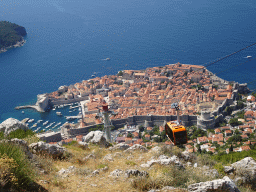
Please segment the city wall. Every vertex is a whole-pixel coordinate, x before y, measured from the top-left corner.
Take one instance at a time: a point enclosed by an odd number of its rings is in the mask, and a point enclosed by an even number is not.
[[[175,116],[164,116],[151,115],[147,116],[132,116],[127,118],[111,120],[113,127],[114,125],[116,129],[124,127],[124,125],[128,124],[131,125],[141,125],[145,126],[145,122],[147,122],[148,126],[152,126],[157,125],[159,126],[164,124],[165,121],[170,121],[177,120],[177,117]],[[78,135],[86,135],[89,131],[89,129],[94,128],[96,128],[97,125],[104,125],[102,124],[95,124],[93,125],[87,126],[82,128],[78,128],[66,130],[65,131],[62,127],[62,133],[67,132],[69,136],[67,137],[74,137]],[[180,118],[183,124],[183,125],[188,126],[196,125],[197,123],[197,116],[184,115],[183,114]]]
[[[90,98],[87,96],[83,97],[80,97],[72,99],[62,100],[51,100],[51,104],[53,105],[57,105],[68,104],[78,102],[85,100],[87,100]]]

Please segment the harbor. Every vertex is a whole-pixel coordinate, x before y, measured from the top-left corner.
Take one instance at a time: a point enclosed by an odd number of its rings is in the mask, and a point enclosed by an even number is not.
[[[75,124],[82,117],[79,113],[80,106],[79,103],[71,103],[73,104],[69,104],[57,105],[53,106],[52,109],[46,112],[42,113],[37,112],[36,110],[31,107],[28,107],[28,105],[20,107],[24,110],[24,113],[21,112],[22,116],[24,116],[24,117],[21,121],[27,125],[33,131],[38,133],[44,131],[44,132],[53,131],[55,132],[60,130],[62,125],[67,122]]]

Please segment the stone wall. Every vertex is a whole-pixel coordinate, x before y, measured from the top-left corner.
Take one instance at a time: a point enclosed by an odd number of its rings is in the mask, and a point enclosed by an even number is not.
[[[62,140],[62,137],[60,132],[52,132],[48,133],[42,133],[37,135],[37,137],[41,140],[47,142],[45,143],[54,142],[58,142]]]
[[[64,100],[51,100],[51,104],[53,105],[57,105],[68,104],[78,102],[85,100],[87,100],[90,98],[87,96],[83,97],[80,97],[72,99]]]

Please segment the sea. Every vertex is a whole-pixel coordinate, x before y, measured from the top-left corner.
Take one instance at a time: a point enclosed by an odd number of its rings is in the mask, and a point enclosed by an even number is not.
[[[56,125],[59,121],[63,124],[66,120],[64,116],[69,115],[77,115],[79,110],[70,112],[69,106],[43,113],[39,113],[31,109],[17,110],[13,109],[18,105],[34,104],[38,94],[47,93],[55,91],[62,85],[69,85],[89,79],[94,72],[98,76],[117,74],[119,70],[132,69],[136,70],[157,66],[162,66],[179,62],[185,64],[206,65],[223,57],[246,47],[256,42],[256,0],[234,0],[230,1],[216,0],[94,0],[47,0],[41,1],[25,0],[0,0],[0,14],[1,20],[9,21],[25,27],[28,34],[25,38],[26,42],[23,47],[12,49],[0,54],[0,123],[6,119],[11,117],[21,120],[25,118],[36,119],[30,126],[39,120],[48,121]],[[256,89],[256,44],[207,67],[211,71],[225,80],[234,81],[241,83],[248,83],[248,87],[252,90]],[[57,116],[56,111],[62,112],[63,116]],[[246,56],[253,56],[249,60]],[[109,61],[103,60],[110,57]]]

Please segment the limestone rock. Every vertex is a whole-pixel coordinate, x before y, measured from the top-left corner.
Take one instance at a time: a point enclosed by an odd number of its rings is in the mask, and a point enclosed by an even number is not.
[[[90,154],[88,155],[84,158],[82,159],[84,160],[95,159],[96,158],[94,154]]]
[[[155,153],[160,153],[161,149],[161,147],[157,146],[153,148],[149,151]]]
[[[227,173],[232,173],[234,170],[235,169],[231,166],[224,166],[224,172]]]
[[[114,161],[114,159],[113,159],[111,154],[107,154],[103,159],[103,160],[108,161]]]
[[[98,145],[106,147],[108,144],[105,137],[102,135],[105,134],[101,131],[93,131],[89,132],[86,136],[83,137],[83,142],[88,142],[86,143],[90,142],[88,143],[98,144]]]
[[[203,174],[207,176],[214,177],[215,177],[215,178],[219,176],[219,174],[217,170],[215,169],[211,169],[203,171]]]
[[[8,118],[8,119],[1,123],[0,126],[0,131],[4,132],[4,135],[9,135],[11,132],[16,130],[19,129],[27,130],[28,128],[25,124],[18,120],[13,118]]]
[[[148,177],[149,173],[148,175],[148,172],[144,171],[140,171],[135,169],[129,169],[131,170],[126,170],[125,173],[126,177],[128,177],[128,178],[132,176],[135,176]]]
[[[99,175],[99,170],[96,170],[92,172],[92,176],[93,175],[96,176],[94,175]]]
[[[109,176],[112,177],[119,177],[124,175],[124,172],[122,170],[118,169],[117,169],[113,171],[112,171]]]
[[[125,150],[124,152],[131,152],[135,151],[146,152],[149,150],[141,145],[137,144],[134,145]]]
[[[75,166],[71,166],[67,169],[62,168],[58,173],[58,175],[64,177],[68,176],[69,173],[70,175],[70,173],[75,171],[76,167],[75,169]]]
[[[229,177],[226,176],[222,178],[224,179],[219,179],[211,181],[203,182],[192,184],[188,186],[188,191],[191,192],[201,192],[218,191],[223,191],[228,192],[226,191],[233,192],[239,192],[239,190],[235,184]]]
[[[176,188],[171,186],[166,186],[162,188],[161,191],[162,192],[172,192],[177,190],[180,191]],[[184,191],[185,191],[185,190],[184,189]]]
[[[245,177],[245,183],[256,183],[256,161],[251,157],[247,157],[239,161],[232,164],[230,165],[235,168],[235,172],[237,176],[241,177]]]
[[[28,147],[27,144],[28,143],[24,140],[15,138],[13,140],[12,138],[10,142],[15,143],[13,144],[17,144],[24,147]]]
[[[153,159],[147,162],[146,164],[142,164],[141,167],[145,167],[146,168],[150,167],[154,164],[168,165],[173,164],[181,168],[184,168],[183,164],[179,161],[178,157],[176,156],[175,155],[170,158],[166,156],[162,155],[160,156],[159,157],[159,158],[155,160],[156,159]]]
[[[185,160],[187,161],[191,159],[191,155],[188,151],[184,151],[181,153],[181,157]]]
[[[120,144],[114,145],[114,146],[109,148],[109,150],[113,151],[116,150],[123,150],[121,151],[128,149],[130,146],[128,144],[122,143],[118,143]]]
[[[246,182],[246,178],[244,177],[236,177],[234,180],[234,181],[237,185],[241,185],[245,183]]]
[[[54,157],[61,157],[64,153],[66,150],[66,148],[62,147],[57,144],[51,144],[45,143],[41,141],[37,143],[33,143],[29,145],[29,147],[32,151],[32,153],[45,153],[53,156]]]
[[[120,152],[116,152],[116,154],[115,152],[113,156],[116,157],[122,157],[123,154]]]

